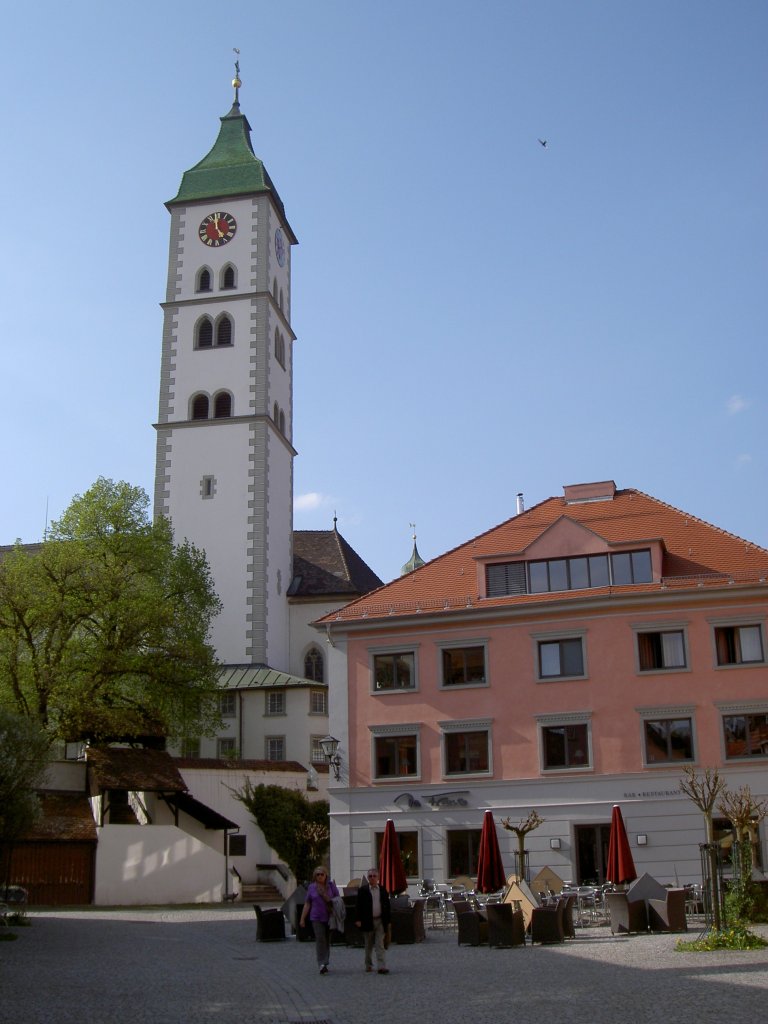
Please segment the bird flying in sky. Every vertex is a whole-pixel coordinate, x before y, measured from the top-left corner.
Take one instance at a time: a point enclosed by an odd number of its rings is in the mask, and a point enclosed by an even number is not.
[[[539,138],[538,140],[542,147],[546,148],[547,146],[547,140],[545,139],[543,140]]]

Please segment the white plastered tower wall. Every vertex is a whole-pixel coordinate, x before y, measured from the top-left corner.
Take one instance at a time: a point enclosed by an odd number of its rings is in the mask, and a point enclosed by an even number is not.
[[[292,497],[293,485],[292,408],[292,332],[290,326],[290,232],[270,191],[256,195],[203,199],[172,207],[168,285],[166,297],[158,431],[155,512],[170,517],[177,541],[188,539],[205,551],[223,609],[214,624],[212,640],[220,659],[226,664],[266,664],[285,669],[289,660],[289,612],[285,594],[292,575]],[[229,244],[212,247],[199,240],[199,225],[211,211],[227,212],[238,226]],[[233,324],[231,345],[216,346],[215,324],[225,313]],[[197,348],[196,331],[204,316],[214,324],[214,345]],[[231,417],[213,418],[214,396],[227,391],[232,397]],[[210,405],[209,419],[193,419],[191,404],[195,395],[207,395]],[[222,272],[230,265],[235,271],[235,287],[222,288]],[[211,291],[199,292],[199,274],[204,268],[210,272]],[[283,266],[278,259],[274,238],[279,230],[284,235]],[[275,334],[283,339],[284,354],[277,360]]]

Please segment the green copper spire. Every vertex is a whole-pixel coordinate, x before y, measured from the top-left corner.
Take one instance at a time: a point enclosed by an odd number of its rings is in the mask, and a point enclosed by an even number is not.
[[[415,524],[412,523],[411,526],[414,530],[413,537],[413,551],[411,557],[403,566],[401,570],[401,575],[405,575],[412,572],[425,564],[418,551],[416,541]]]
[[[268,192],[272,195],[285,221],[285,212],[281,199],[262,162],[255,154],[251,142],[251,127],[246,117],[240,112],[239,93],[241,82],[239,75],[239,62],[236,62],[236,76],[232,83],[235,90],[235,97],[231,110],[221,119],[221,126],[217,140],[207,155],[192,168],[184,172],[178,194],[165,205],[169,206],[203,200],[215,200],[221,198]],[[286,225],[292,244],[296,240],[286,220]]]

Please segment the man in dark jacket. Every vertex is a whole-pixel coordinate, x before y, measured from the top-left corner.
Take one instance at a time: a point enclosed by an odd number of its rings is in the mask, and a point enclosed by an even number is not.
[[[356,924],[364,934],[365,942],[365,971],[369,973],[373,971],[373,951],[375,947],[377,965],[379,974],[388,974],[384,941],[390,922],[390,901],[388,892],[379,884],[378,869],[372,868],[367,871],[367,884],[361,884],[358,890]]]

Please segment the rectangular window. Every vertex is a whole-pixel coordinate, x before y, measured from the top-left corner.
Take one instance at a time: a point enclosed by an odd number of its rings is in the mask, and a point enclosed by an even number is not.
[[[317,715],[328,715],[328,707],[327,690],[322,690],[314,689],[310,691],[310,714]]]
[[[442,654],[443,686],[460,686],[485,682],[485,648],[481,646],[470,646],[457,648],[443,649]]]
[[[374,744],[375,777],[378,779],[416,775],[418,770],[417,743],[417,736],[413,734],[395,736],[375,736]]]
[[[722,862],[725,867],[733,867],[733,850],[734,828],[731,822],[726,818],[713,818],[713,840],[719,844]],[[762,855],[762,845],[760,841],[758,821],[753,821],[748,828],[748,834],[752,848],[753,865],[761,871],[763,870]]]
[[[185,758],[198,759],[200,756],[200,742],[199,738],[193,738],[185,737],[182,741],[180,751],[181,757]]]
[[[478,828],[468,830],[447,830],[448,864],[448,876],[453,878],[464,875],[474,878],[477,874],[478,860],[481,832]]]
[[[415,656],[413,652],[378,654],[374,656],[374,678],[376,691],[387,690],[410,689],[415,688]]]
[[[217,758],[224,759],[233,758],[237,756],[237,747],[235,737],[221,737],[217,739]]]
[[[236,717],[236,694],[232,692],[228,692],[220,695],[219,702],[220,713],[223,718],[232,718]]]
[[[445,733],[445,775],[453,775],[489,772],[489,733],[485,730],[480,731],[452,732]]]
[[[245,856],[247,851],[247,836],[242,834],[231,834],[228,836],[229,844],[229,856]]]
[[[682,630],[637,633],[639,666],[641,671],[649,671],[680,668],[686,668],[684,634]]]
[[[588,726],[585,722],[580,724],[552,725],[542,727],[542,744],[544,768],[549,769],[578,768],[590,767],[590,760]]]
[[[718,665],[730,665],[763,663],[764,659],[761,628],[758,624],[747,626],[723,627],[715,627],[715,640]]]
[[[274,716],[285,715],[286,711],[286,696],[284,691],[268,691],[265,695],[265,715],[270,716]]]
[[[760,758],[768,756],[768,713],[755,714],[729,715],[723,717],[726,759]]]
[[[539,666],[539,677],[543,679],[567,676],[584,676],[583,642],[581,637],[558,640],[538,642]]]
[[[269,761],[285,761],[285,736],[267,736],[265,739],[265,758]]]
[[[314,736],[310,737],[310,761],[313,763],[327,764],[327,761],[319,741],[324,737]]]
[[[587,589],[610,586],[634,585],[652,582],[652,560],[649,548],[636,551],[525,562],[499,563],[486,566],[486,593],[489,598],[493,597]]]
[[[414,831],[403,831],[397,830],[397,839],[406,876],[419,878],[421,874],[419,867],[418,846],[418,833]],[[384,832],[377,832],[375,837],[376,853],[374,863],[379,865],[382,844],[384,836]]]
[[[693,760],[693,731],[691,718],[644,720],[646,764],[654,764]]]

